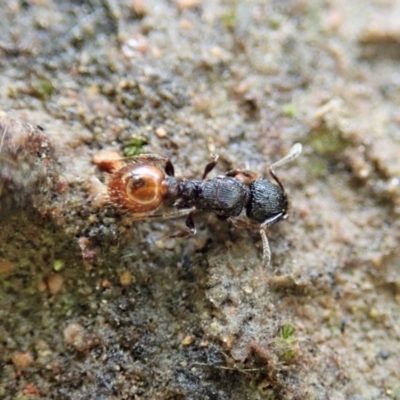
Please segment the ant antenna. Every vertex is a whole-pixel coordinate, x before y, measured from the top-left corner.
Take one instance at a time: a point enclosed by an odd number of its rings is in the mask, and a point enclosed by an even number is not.
[[[301,154],[302,150],[302,145],[299,143],[297,143],[293,145],[288,154],[281,159],[272,164],[269,168],[269,171],[271,175],[278,184],[282,191],[283,192],[285,192],[284,188],[282,184],[277,176],[274,171],[274,168],[279,167],[293,160],[299,156]]]

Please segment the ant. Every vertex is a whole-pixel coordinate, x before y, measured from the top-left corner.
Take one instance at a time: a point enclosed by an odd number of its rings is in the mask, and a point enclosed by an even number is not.
[[[153,154],[146,154],[120,159],[109,159],[99,156],[93,161],[101,168],[107,169],[112,172],[108,182],[108,198],[111,203],[132,213],[131,220],[168,219],[187,215],[186,220],[187,231],[181,231],[168,238],[187,237],[195,234],[196,230],[192,215],[196,210],[214,212],[220,220],[229,220],[236,227],[259,230],[261,236],[263,250],[262,267],[269,267],[271,259],[271,254],[266,232],[267,228],[279,221],[286,218],[289,204],[287,195],[283,185],[275,173],[274,169],[285,164],[299,156],[302,150],[302,145],[298,143],[293,146],[288,154],[269,167],[269,172],[276,184],[266,179],[258,179],[256,173],[246,170],[232,170],[214,178],[206,179],[209,173],[214,169],[218,162],[218,156],[214,155],[212,161],[205,166],[201,180],[192,180],[175,177],[173,165],[169,159]],[[247,220],[237,218],[244,209],[246,213]],[[162,207],[166,210],[157,213]]]

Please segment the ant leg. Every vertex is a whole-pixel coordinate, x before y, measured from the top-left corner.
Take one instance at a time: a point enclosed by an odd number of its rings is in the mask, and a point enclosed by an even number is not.
[[[168,159],[166,160],[165,169],[164,167],[166,175],[173,177],[175,176],[174,169],[172,162]]]
[[[264,269],[268,268],[270,264],[271,260],[271,253],[268,239],[266,234],[265,229],[260,229],[260,233],[262,241],[263,252],[262,261],[261,267]]]
[[[206,165],[202,176],[202,180],[205,180],[206,177],[215,167],[217,165],[219,156],[215,154],[216,155],[212,155],[213,161],[209,163]]]
[[[276,215],[275,216],[270,218],[263,222],[260,226],[262,228],[267,228],[277,222],[282,219],[285,219],[285,217],[283,213],[280,213]]]
[[[270,264],[271,260],[271,253],[268,239],[266,233],[266,229],[273,224],[281,219],[283,215],[282,213],[279,214],[263,222],[260,226],[260,233],[262,241],[263,252],[262,261],[262,268],[268,268]]]
[[[283,192],[284,194],[285,192],[284,188],[283,186],[276,174],[275,175],[274,168],[275,168],[279,167],[293,160],[299,156],[301,154],[302,150],[302,145],[299,143],[297,143],[293,145],[288,154],[281,159],[272,164],[269,168],[269,171],[271,175],[277,183]]]
[[[234,226],[238,228],[250,230],[257,230],[257,232],[260,228],[260,225],[247,220],[238,219],[228,218],[228,219],[233,225]]]
[[[266,232],[267,228],[279,220],[282,216],[282,213],[276,216],[267,220],[260,225],[246,220],[241,220],[239,219],[235,220],[229,217],[229,219],[233,224],[236,227],[253,230],[258,230],[260,234],[262,241],[263,254],[262,259],[261,268],[268,268],[271,262],[271,253],[269,243]]]
[[[134,221],[145,220],[149,221],[159,219],[163,220],[164,219],[172,219],[181,217],[185,215],[187,215],[194,211],[195,207],[190,208],[177,210],[175,210],[170,212],[154,214],[144,213],[139,213],[134,215],[130,215],[129,218],[130,221]]]
[[[302,150],[302,145],[299,143],[295,143],[291,148],[288,154],[281,159],[277,161],[270,166],[270,168],[275,168],[279,166],[283,165],[291,161],[296,158],[301,154]]]
[[[247,170],[233,170],[226,172],[225,176],[232,177],[237,179],[246,185],[250,185],[251,183],[257,179],[257,174],[251,171]]]
[[[195,225],[193,219],[193,212],[190,212],[187,217],[186,222],[186,226],[190,229],[187,231],[181,231],[167,237],[164,239],[181,238],[186,238],[192,236],[196,234],[196,230]]]

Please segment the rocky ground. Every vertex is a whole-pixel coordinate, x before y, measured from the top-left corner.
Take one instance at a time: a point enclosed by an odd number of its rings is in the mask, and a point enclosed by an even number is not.
[[[302,1],[92,0],[88,1],[4,0],[0,12],[0,250],[0,397],[4,399],[332,399],[400,399],[400,253],[398,244],[400,237],[400,1]],[[278,170],[292,201],[289,219],[271,227],[269,234],[273,262],[267,271],[260,268],[261,246],[259,234],[238,229],[205,212],[194,215],[198,234],[190,239],[160,240],[184,227],[184,219],[148,222],[136,221],[101,199],[107,177],[92,161],[99,150],[114,150],[125,156],[151,152],[171,158],[178,176],[199,179],[213,152],[220,155],[215,174],[242,167],[268,177],[268,165],[282,157],[296,141],[304,144],[303,156]]]

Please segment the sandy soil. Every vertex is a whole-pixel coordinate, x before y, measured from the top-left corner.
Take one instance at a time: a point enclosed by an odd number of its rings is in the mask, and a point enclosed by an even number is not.
[[[0,275],[0,398],[5,399],[327,399],[400,399],[400,248],[400,1],[301,1],[93,0],[87,1],[3,0],[0,13]],[[269,234],[273,262],[268,270],[260,270],[261,246],[258,234],[236,228],[208,213],[194,215],[198,234],[191,239],[160,240],[184,227],[184,219],[136,223],[101,198],[107,176],[91,160],[102,149],[115,150],[126,156],[151,152],[170,158],[179,176],[199,179],[213,152],[221,156],[214,176],[233,169],[249,169],[268,178],[268,166],[284,155],[296,141],[304,145],[302,157],[278,170],[292,201],[289,219],[271,227]]]

